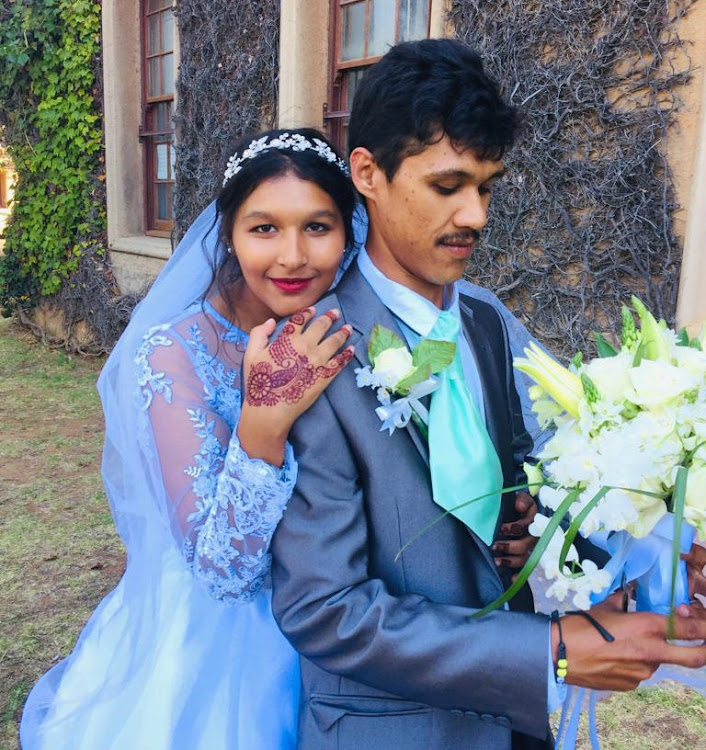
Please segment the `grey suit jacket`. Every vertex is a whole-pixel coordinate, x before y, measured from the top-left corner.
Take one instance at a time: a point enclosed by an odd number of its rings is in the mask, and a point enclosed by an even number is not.
[[[451,515],[434,525],[395,561],[397,551],[441,511],[432,499],[426,444],[414,427],[381,433],[374,390],[356,387],[354,368],[368,364],[366,351],[369,335],[376,322],[398,331],[395,321],[354,265],[333,293],[319,304],[319,311],[339,306],[343,321],[352,324],[356,358],[294,426],[290,437],[299,463],[299,480],[273,540],[273,610],[282,630],[301,655],[299,750],[359,750],[476,748],[486,750],[551,746],[547,743],[548,618],[528,612],[502,611],[471,621],[468,613],[494,600],[504,588],[487,546]],[[486,303],[461,296],[464,331],[476,357],[483,386],[488,428],[502,462],[506,486],[514,484],[523,454],[532,447],[521,421],[504,326],[496,311]],[[499,522],[512,518],[514,497],[505,496]],[[520,603],[531,610],[531,598]]]

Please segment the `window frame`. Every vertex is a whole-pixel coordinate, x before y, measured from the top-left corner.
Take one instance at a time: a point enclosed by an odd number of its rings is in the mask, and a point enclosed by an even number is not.
[[[9,209],[10,198],[9,191],[10,173],[8,169],[0,167],[0,210],[5,210]]]
[[[342,61],[342,28],[343,8],[365,2],[364,53],[368,50],[371,8],[371,0],[330,0],[329,6],[330,22],[328,88],[328,93],[323,115],[324,127],[331,140],[345,154],[347,150],[347,143],[341,143],[344,125],[350,115],[350,106],[347,101],[347,94],[344,75],[348,71],[365,69],[379,61],[384,55],[364,55],[364,57],[351,60]],[[400,9],[402,0],[395,0],[394,26],[395,34],[394,44],[398,43]],[[433,0],[426,0],[428,5],[426,38],[430,38],[433,17]]]
[[[144,235],[170,238],[174,225],[174,218],[172,212],[172,203],[176,180],[172,170],[171,151],[174,147],[175,129],[172,118],[174,110],[175,96],[176,69],[173,78],[173,89],[171,93],[154,96],[149,96],[149,60],[170,55],[176,60],[175,44],[176,40],[175,28],[176,18],[172,14],[172,46],[170,51],[164,53],[161,48],[161,23],[160,27],[160,49],[158,53],[148,54],[149,20],[151,16],[163,14],[166,10],[175,10],[173,1],[156,11],[149,11],[148,0],[140,0],[140,39],[141,119],[139,133],[139,139],[142,145],[142,157],[144,181]],[[168,142],[167,180],[158,180],[156,165],[157,143]],[[157,218],[158,193],[156,188],[160,184],[168,184],[167,195],[170,218],[164,221]],[[160,103],[169,105],[168,129],[160,129],[155,126],[156,108]],[[162,84],[162,65],[159,69],[160,84]],[[164,141],[157,141],[162,137],[167,137]]]

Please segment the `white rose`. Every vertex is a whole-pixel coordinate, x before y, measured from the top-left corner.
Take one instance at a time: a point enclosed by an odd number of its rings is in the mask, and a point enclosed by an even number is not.
[[[674,346],[673,353],[676,366],[687,371],[702,380],[706,377],[706,353],[702,351],[689,347],[679,346]]]
[[[633,356],[627,352],[621,352],[617,356],[593,359],[590,363],[583,366],[582,370],[591,380],[598,390],[601,398],[613,403],[621,403],[632,390],[629,372],[632,367]]]
[[[661,360],[654,361],[645,359],[637,368],[632,368],[629,372],[629,376],[636,393],[635,402],[649,408],[653,408],[668,404],[686,393],[698,387],[700,379],[686,369],[681,369]]]
[[[375,359],[373,371],[373,375],[381,381],[392,387],[412,374],[416,371],[411,354],[407,349],[403,347],[386,349],[379,353]]]

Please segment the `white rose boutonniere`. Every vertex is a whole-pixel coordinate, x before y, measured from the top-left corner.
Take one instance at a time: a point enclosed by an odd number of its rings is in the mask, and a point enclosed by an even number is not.
[[[368,344],[368,356],[371,366],[355,369],[357,387],[371,387],[377,389],[377,398],[382,405],[375,410],[382,423],[381,430],[387,429],[391,435],[396,428],[404,427],[413,418],[425,437],[427,436],[428,411],[419,400],[432,392],[438,387],[438,379],[434,376],[450,365],[455,356],[456,345],[451,342],[422,339],[410,354],[403,340],[392,331],[380,325],[375,325]],[[392,396],[399,397],[393,401]]]

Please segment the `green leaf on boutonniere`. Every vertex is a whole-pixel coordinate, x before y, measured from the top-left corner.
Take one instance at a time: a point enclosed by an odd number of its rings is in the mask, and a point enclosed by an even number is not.
[[[381,325],[376,324],[371,333],[368,345],[368,360],[374,365],[375,359],[381,352],[387,349],[406,348],[405,344],[400,337],[396,335],[393,331]]]
[[[412,351],[412,357],[414,365],[419,368],[428,366],[431,375],[438,373],[450,365],[454,360],[456,349],[456,344],[452,342],[427,339],[423,339]]]
[[[410,375],[397,383],[394,388],[394,392],[404,396],[408,395],[413,386],[428,379],[432,373],[430,366],[427,364],[423,364],[415,369],[415,371]]]

